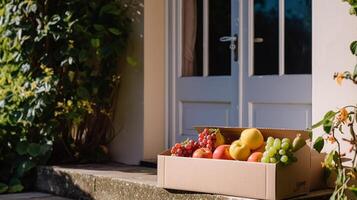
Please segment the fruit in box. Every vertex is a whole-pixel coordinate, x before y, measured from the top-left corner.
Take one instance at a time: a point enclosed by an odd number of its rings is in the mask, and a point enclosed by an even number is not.
[[[265,142],[257,149],[253,151],[255,152],[259,152],[264,153],[265,149],[266,142],[265,144]]]
[[[219,129],[211,129],[205,128],[198,136],[198,143],[200,147],[204,148],[208,148],[212,151],[217,147],[225,143],[225,139],[223,135],[221,134]]]
[[[199,148],[199,147],[198,143],[193,140],[188,139],[183,142],[180,143],[176,143],[171,149],[171,155],[174,156],[187,157],[191,157],[194,151]]]
[[[212,158],[213,155],[211,150],[207,148],[200,148],[195,151],[194,152],[192,156],[194,158]]]
[[[263,153],[261,152],[256,152],[252,153],[248,158],[247,161],[250,162],[260,162],[262,157],[263,157]]]
[[[302,136],[300,135],[299,135],[293,140],[292,147],[292,151],[295,152],[301,148],[305,145],[306,145],[306,141],[300,137]]]
[[[233,160],[233,159],[230,155],[229,151],[230,145],[221,145],[217,147],[213,153],[213,159],[218,159]]]
[[[277,163],[285,165],[287,165],[297,161],[293,154],[295,152],[303,147],[306,143],[304,139],[299,135],[297,135],[297,137],[293,140],[292,144],[289,138],[284,138],[282,139],[278,138],[268,137],[266,142],[265,151],[261,160],[261,162],[268,163]]]
[[[247,160],[251,153],[251,151],[248,145],[244,144],[241,140],[236,140],[230,145],[229,152],[232,158],[236,160],[245,161]]]
[[[230,138],[224,138],[219,129],[209,128],[205,128],[198,136],[198,142],[188,139],[184,142],[175,144],[171,150],[171,156],[178,156],[200,158],[212,158],[219,159],[236,160],[253,162],[276,163],[287,165],[297,161],[293,154],[307,144],[304,139],[299,135],[291,142],[289,138],[282,138],[284,139],[268,137],[265,143],[263,136],[259,130],[255,128],[246,129],[242,132],[239,140],[233,141],[231,145],[225,144],[224,143],[229,141]]]
[[[257,149],[263,145],[264,143],[264,138],[262,134],[258,129],[254,128],[250,128],[248,129],[244,129],[246,130],[242,131],[240,138],[241,143],[248,146],[249,148],[249,149],[253,150]]]

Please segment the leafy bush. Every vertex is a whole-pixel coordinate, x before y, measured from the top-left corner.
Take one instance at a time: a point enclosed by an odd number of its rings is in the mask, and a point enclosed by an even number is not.
[[[55,151],[51,160],[55,162],[72,161],[88,161],[88,157],[96,159],[105,157],[107,153],[105,145],[114,136],[111,121],[113,110],[112,102],[115,98],[117,85],[119,81],[117,60],[125,48],[131,21],[128,12],[132,5],[119,0],[26,0],[0,0],[0,122],[0,192],[15,192],[23,190],[23,180],[36,165],[44,163],[50,158],[53,147]]]

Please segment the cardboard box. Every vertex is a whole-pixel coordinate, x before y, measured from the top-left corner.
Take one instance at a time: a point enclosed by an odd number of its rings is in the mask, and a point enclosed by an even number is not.
[[[310,189],[310,174],[311,160],[310,149],[307,145],[295,153],[298,161],[288,166],[282,166],[274,164],[259,163],[239,161],[210,159],[177,157],[170,156],[170,149],[158,155],[158,186],[165,188],[218,194],[261,199],[282,199],[307,194]],[[307,132],[299,130],[292,130],[270,129],[259,128],[265,139],[270,136],[281,138],[288,138],[293,139],[299,133],[305,140],[309,141],[309,136]],[[233,141],[239,138],[240,134],[245,128],[236,128],[218,127],[221,132],[229,141]],[[203,129],[201,126],[198,131]]]

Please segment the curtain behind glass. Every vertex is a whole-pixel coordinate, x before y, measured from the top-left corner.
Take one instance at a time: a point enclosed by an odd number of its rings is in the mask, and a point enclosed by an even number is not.
[[[183,34],[183,41],[182,45],[183,49],[183,58],[182,75],[185,76],[192,76],[196,73],[194,72],[195,68],[195,47],[197,32],[197,4],[196,0],[183,0]]]

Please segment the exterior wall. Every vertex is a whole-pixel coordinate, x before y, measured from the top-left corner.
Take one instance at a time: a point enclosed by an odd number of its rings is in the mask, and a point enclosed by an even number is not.
[[[164,150],[165,146],[165,69],[165,0],[145,0],[144,13],[144,31],[145,35],[144,46],[144,119],[144,146],[143,159],[155,159],[157,154]]]
[[[165,146],[165,0],[142,0],[144,4],[144,14],[140,20],[134,23],[134,29],[131,35],[127,55],[133,57],[138,61],[138,65],[135,67],[125,64],[121,73],[121,84],[119,90],[119,96],[117,102],[117,110],[114,122],[115,128],[118,132],[117,136],[111,144],[111,150],[114,161],[130,164],[139,164],[140,161],[154,159],[158,153],[164,150]]]
[[[313,114],[312,119],[314,124],[319,121],[328,110],[335,110],[339,107],[348,104],[353,104],[357,103],[357,87],[348,81],[344,81],[342,86],[337,85],[333,78],[334,72],[342,72],[346,70],[353,70],[352,66],[356,65],[356,58],[350,53],[349,46],[350,42],[357,38],[357,18],[348,14],[349,7],[348,3],[344,3],[340,0],[313,0],[313,66],[312,70],[313,78],[313,88],[312,93],[313,97],[312,101],[313,109]],[[314,131],[314,136],[320,135],[323,131],[320,129]],[[329,146],[325,150],[331,149],[333,147]],[[345,144],[344,149],[349,148]]]
[[[144,40],[143,38],[144,16],[140,15],[133,24],[133,29],[128,42],[127,56],[134,58],[138,65],[134,66],[128,65],[125,60],[120,63],[122,65],[121,79],[118,98],[116,102],[116,112],[114,118],[114,127],[118,134],[110,146],[113,161],[129,164],[138,164],[143,157],[143,93],[144,66],[143,57],[143,50]]]

